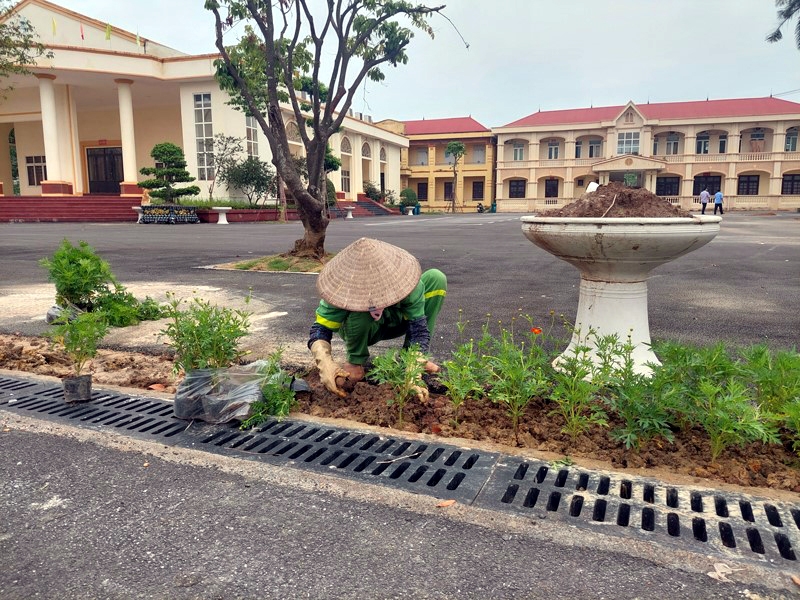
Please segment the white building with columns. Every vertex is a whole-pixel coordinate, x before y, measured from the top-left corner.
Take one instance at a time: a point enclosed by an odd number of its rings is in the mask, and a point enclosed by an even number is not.
[[[214,175],[207,144],[217,133],[241,138],[247,153],[269,163],[271,155],[268,143],[255,122],[226,104],[230,97],[220,90],[213,76],[216,54],[190,55],[43,0],[21,0],[13,11],[30,22],[52,55],[31,68],[32,76],[11,78],[13,89],[0,104],[0,193],[12,195],[16,178],[20,196],[96,194],[142,196],[136,182],[145,179],[138,170],[154,164],[149,152],[156,143],[172,142],[184,149],[188,170],[196,179],[202,196],[207,197]],[[330,141],[334,154],[342,158],[342,169],[329,177],[346,199],[354,200],[368,180],[385,189],[400,190],[400,149],[409,147],[407,138],[373,125],[369,117],[354,112],[345,119],[343,130]],[[292,145],[299,156],[305,153],[298,134]],[[12,150],[16,150],[18,176],[12,173]],[[292,130],[293,112],[285,111],[288,128]],[[215,188],[214,197],[228,195],[227,190]]]

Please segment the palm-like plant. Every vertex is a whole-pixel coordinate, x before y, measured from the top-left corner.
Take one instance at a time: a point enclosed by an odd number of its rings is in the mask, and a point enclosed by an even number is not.
[[[766,37],[767,41],[772,42],[776,42],[782,39],[783,35],[781,29],[787,22],[800,15],[800,0],[776,0],[776,5],[778,8],[778,13],[779,23],[777,28]],[[800,18],[798,18],[795,27],[795,43],[800,50]]]

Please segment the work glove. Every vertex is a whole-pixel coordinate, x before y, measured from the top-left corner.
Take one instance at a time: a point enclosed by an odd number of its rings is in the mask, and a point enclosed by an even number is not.
[[[349,373],[343,369],[336,363],[332,360],[332,351],[330,342],[322,340],[317,340],[310,345],[310,349],[320,373],[320,380],[327,389],[341,397],[345,397],[347,395],[345,391],[339,388],[336,381],[337,377],[341,377],[345,380],[349,378]]]
[[[411,388],[420,402],[424,404],[429,400],[429,391],[427,386],[422,377],[423,372],[428,373],[430,368],[438,371],[438,366],[428,360],[425,356],[418,352],[417,357],[417,362],[422,368],[422,372],[419,373],[416,384],[411,386]]]

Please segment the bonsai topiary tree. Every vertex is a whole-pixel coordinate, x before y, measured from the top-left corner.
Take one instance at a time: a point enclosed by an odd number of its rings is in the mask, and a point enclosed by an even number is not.
[[[336,206],[337,201],[337,197],[335,185],[331,180],[327,180],[326,187],[327,185],[327,201],[328,207]]]
[[[154,178],[137,183],[140,187],[150,190],[150,196],[165,202],[179,204],[181,196],[193,196],[199,194],[200,190],[198,186],[177,187],[173,184],[190,182],[195,180],[185,168],[186,164],[184,154],[181,148],[169,142],[155,144],[149,155],[155,160],[155,167],[144,167],[139,171],[144,175],[150,175]]]

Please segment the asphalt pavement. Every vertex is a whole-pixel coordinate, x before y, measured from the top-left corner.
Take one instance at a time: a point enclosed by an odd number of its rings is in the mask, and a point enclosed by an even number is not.
[[[0,410],[0,598],[482,598],[794,598],[793,565],[754,562],[661,546],[656,541],[621,539],[534,518],[526,518],[463,505],[438,508],[436,498],[289,468],[252,462],[120,436],[112,432],[60,425]],[[252,294],[258,326],[251,343],[266,353],[278,345],[292,345],[290,355],[303,361],[307,333],[317,301],[313,276],[208,269],[212,265],[286,251],[303,232],[299,223],[234,225],[2,224],[0,232],[0,332],[38,335],[46,329],[43,310],[52,302],[53,289],[37,260],[52,253],[63,239],[87,241],[110,263],[119,280],[137,295],[143,290],[160,299],[168,290],[231,301]],[[800,221],[797,214],[726,214],[718,237],[702,249],[656,269],[648,285],[652,336],[702,344],[720,340],[733,344],[765,343],[782,348],[797,346],[800,322],[796,305],[800,280]],[[459,319],[477,328],[488,319],[505,322],[523,312],[544,323],[551,310],[569,319],[577,308],[578,271],[534,246],[523,237],[517,215],[476,214],[339,220],[329,226],[326,247],[335,252],[361,236],[378,238],[405,248],[420,258],[423,268],[438,267],[448,275],[449,293],[433,342],[433,352],[441,357],[459,341]],[[128,332],[111,340],[120,347],[159,347],[153,335]],[[736,570],[720,581],[709,576],[722,561]]]

